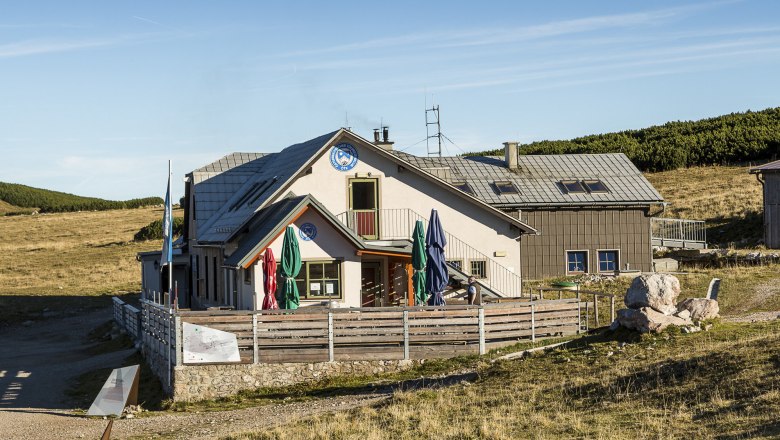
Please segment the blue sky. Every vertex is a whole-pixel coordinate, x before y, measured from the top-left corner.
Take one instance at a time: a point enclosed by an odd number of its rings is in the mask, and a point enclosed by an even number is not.
[[[398,149],[425,155],[425,106],[434,103],[441,107],[442,131],[454,144],[446,143],[445,155],[499,147],[503,141],[558,139],[780,106],[780,1],[649,1],[469,2],[187,2],[6,2],[0,15],[0,180],[115,200],[164,194],[168,158],[173,160],[176,196],[183,192],[180,176],[231,151],[272,151],[348,125],[366,138],[384,121]]]

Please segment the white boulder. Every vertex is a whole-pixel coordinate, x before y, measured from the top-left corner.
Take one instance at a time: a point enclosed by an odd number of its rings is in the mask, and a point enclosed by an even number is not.
[[[677,306],[678,310],[679,310],[678,315],[689,311],[691,319],[698,321],[717,317],[719,313],[719,308],[718,301],[716,300],[704,298],[692,298],[681,301]]]
[[[663,314],[649,307],[643,307],[639,309],[624,309],[618,310],[616,320],[621,326],[638,331],[642,333],[653,332],[657,333],[661,332],[669,326],[672,325],[684,327],[693,325],[692,319]]]
[[[627,290],[624,300],[626,306],[630,309],[636,309],[648,307],[665,315],[672,315],[678,312],[676,304],[676,300],[680,293],[680,284],[678,279],[672,275],[655,273],[655,274],[642,275],[634,279],[631,285]]]

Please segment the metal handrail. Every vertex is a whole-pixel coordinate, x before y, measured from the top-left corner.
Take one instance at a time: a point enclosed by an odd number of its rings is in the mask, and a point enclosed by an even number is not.
[[[464,266],[469,265],[468,267],[461,267],[462,272],[473,274],[471,263],[475,261],[484,261],[485,278],[478,278],[478,282],[501,296],[514,297],[522,296],[522,284],[521,277],[467,243],[445,230],[445,235],[447,242],[445,254],[450,265],[458,261]],[[412,234],[416,220],[421,220],[427,229],[428,219],[409,208],[375,210],[375,214],[378,218],[366,216],[364,210],[358,211],[351,210],[341,213],[336,216],[342,223],[359,235],[363,232],[373,232],[372,226],[377,224],[378,240],[411,240]],[[370,233],[371,240],[376,234]]]
[[[675,219],[671,218],[651,218],[651,238],[655,240],[678,242],[706,243],[706,233],[705,222],[700,220]]]

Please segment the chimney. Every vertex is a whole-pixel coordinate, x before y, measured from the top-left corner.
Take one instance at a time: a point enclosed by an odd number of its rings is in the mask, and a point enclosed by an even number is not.
[[[518,170],[518,142],[504,142],[505,158],[505,163],[507,168],[511,170]]]
[[[374,129],[374,144],[383,149],[388,150],[392,150],[394,142],[389,140],[389,127],[384,126],[379,129]],[[380,141],[380,130],[382,138]]]

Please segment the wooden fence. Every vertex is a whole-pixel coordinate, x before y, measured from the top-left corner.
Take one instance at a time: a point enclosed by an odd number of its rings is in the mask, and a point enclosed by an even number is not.
[[[539,338],[577,334],[580,330],[580,299],[568,299],[490,304],[479,306],[407,307],[328,309],[308,307],[293,311],[287,310],[246,312],[232,311],[176,312],[176,318],[160,321],[151,315],[146,319],[147,307],[144,307],[145,319],[159,337],[153,338],[158,345],[168,331],[174,331],[175,337],[169,340],[169,347],[176,347],[175,340],[181,340],[181,323],[186,322],[233,333],[237,336],[242,363],[320,362],[327,361],[388,360],[443,358],[467,354],[483,354],[488,350],[514,344],[522,340],[534,341]],[[173,356],[178,366],[182,364],[181,352]]]

